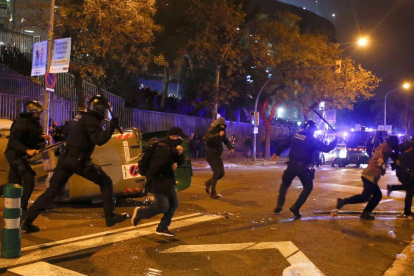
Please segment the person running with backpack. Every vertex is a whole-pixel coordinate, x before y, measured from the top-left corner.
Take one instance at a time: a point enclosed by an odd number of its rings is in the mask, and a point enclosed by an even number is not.
[[[157,142],[151,145],[153,153],[145,151],[139,163],[140,174],[142,168],[146,167],[141,160],[148,160],[148,168],[145,174],[147,181],[147,186],[156,199],[156,205],[148,207],[135,207],[131,221],[131,225],[137,226],[141,219],[147,219],[162,213],[164,214],[156,230],[156,235],[162,235],[171,237],[176,236],[168,228],[179,203],[175,188],[175,176],[174,171],[178,166],[183,164],[185,160],[183,153],[183,148],[181,145],[182,139],[188,137],[180,127],[173,127],[168,131],[166,139],[161,139]],[[152,156],[144,158],[147,153]]]

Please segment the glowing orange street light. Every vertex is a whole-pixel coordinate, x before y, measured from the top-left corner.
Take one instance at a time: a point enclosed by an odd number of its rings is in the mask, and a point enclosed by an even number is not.
[[[369,43],[369,42],[368,38],[364,37],[362,37],[357,40],[357,45],[360,47],[366,47]]]

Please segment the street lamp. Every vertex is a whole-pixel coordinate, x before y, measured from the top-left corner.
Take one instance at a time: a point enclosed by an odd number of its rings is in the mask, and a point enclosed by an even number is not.
[[[349,48],[354,46],[358,48],[363,48],[367,47],[370,43],[370,41],[369,37],[367,37],[363,36],[365,37],[360,37],[356,39],[356,40],[352,42],[348,42],[342,43],[341,44],[345,46],[346,45],[348,45],[341,50],[347,50]]]
[[[402,86],[392,90],[386,93],[388,94],[385,95],[384,102],[384,129],[386,125],[386,112],[387,110],[386,105],[387,101],[387,97],[389,94],[398,90],[401,88],[405,89],[403,90],[408,90],[411,86],[411,84],[407,82],[405,82]]]
[[[333,20],[333,25],[335,25],[335,21],[336,15],[335,13],[332,14]]]
[[[357,45],[361,47],[365,47],[367,46],[369,42],[368,38],[364,37],[362,37],[357,40]]]

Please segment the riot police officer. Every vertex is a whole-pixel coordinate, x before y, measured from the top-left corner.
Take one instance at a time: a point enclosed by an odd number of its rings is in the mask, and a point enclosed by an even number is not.
[[[406,190],[404,213],[403,218],[406,220],[414,220],[414,215],[411,210],[414,193],[414,138],[411,140],[403,143],[399,145],[399,152],[401,152],[398,157],[396,161],[396,174],[398,178],[402,185],[387,185],[387,195],[390,196],[391,192],[397,190]]]
[[[38,232],[40,229],[32,223],[45,209],[53,200],[64,186],[69,178],[75,173],[100,186],[103,202],[106,224],[109,227],[128,218],[128,214],[118,214],[114,212],[113,189],[112,181],[108,175],[103,171],[101,167],[91,162],[91,156],[96,145],[100,146],[109,141],[116,128],[119,129],[119,122],[117,117],[112,118],[111,106],[110,102],[103,97],[98,95],[91,98],[88,103],[87,111],[80,114],[69,124],[65,130],[67,134],[66,147],[60,151],[58,162],[48,188],[34,203],[28,211],[26,217],[22,222],[21,229],[30,232]],[[110,120],[109,128],[103,129],[102,123],[103,119]]]
[[[5,153],[5,155],[10,167],[8,178],[8,183],[19,183],[23,188],[23,196],[21,200],[21,206],[24,213],[27,210],[28,202],[34,188],[36,172],[30,167],[28,159],[38,152],[45,145],[44,141],[45,135],[43,135],[42,127],[40,123],[40,116],[44,109],[42,104],[37,101],[28,101],[25,104],[22,112],[14,121],[11,127],[9,141]]]
[[[312,162],[312,157],[315,150],[323,152],[328,152],[332,150],[336,147],[338,139],[337,138],[328,145],[325,144],[314,137],[314,133],[317,129],[316,124],[310,120],[304,124],[304,128],[299,132],[291,136],[280,144],[272,158],[272,160],[278,160],[278,156],[286,149],[290,148],[289,159],[287,167],[282,176],[282,182],[279,191],[277,206],[273,211],[277,214],[281,212],[284,204],[287,191],[295,177],[298,176],[303,186],[303,190],[294,205],[289,208],[296,218],[301,218],[300,208],[303,205],[313,189],[314,169],[309,168]]]

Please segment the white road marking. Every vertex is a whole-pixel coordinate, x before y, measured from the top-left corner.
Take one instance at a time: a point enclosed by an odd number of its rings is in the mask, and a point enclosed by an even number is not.
[[[378,203],[380,204],[393,201],[395,200],[391,199],[385,199],[387,200],[382,200]]]
[[[157,225],[159,222],[157,221],[153,221],[155,222],[144,223],[146,224],[140,224],[137,226],[132,226],[113,230],[101,232],[93,234],[62,240],[58,241],[50,242],[32,246],[22,248],[22,252],[37,249],[45,248],[54,246],[71,242],[83,240],[101,236],[104,236],[121,232],[124,232],[130,230],[143,228],[149,226]],[[174,221],[190,218],[195,217],[201,215],[197,213],[193,213],[195,214],[191,214],[178,217],[171,219]]]
[[[9,271],[16,274],[24,276],[55,276],[59,275],[72,276],[86,276],[86,275],[57,266],[44,262],[38,262],[36,263],[31,264],[23,266],[22,266],[8,270]]]
[[[181,245],[176,247],[170,248],[161,252],[162,253],[172,253],[205,252],[233,251],[252,250],[275,249],[279,250],[280,252],[287,260],[291,265],[298,264],[304,264],[304,263],[313,265],[314,269],[321,275],[325,275],[305,256],[305,254],[298,249],[291,241],[284,241],[280,242],[271,242],[249,243],[220,244],[191,245]]]
[[[94,237],[86,240],[82,239],[69,243],[53,245],[49,247],[32,251],[16,259],[10,259],[0,258],[0,268],[5,268],[18,265],[41,260],[62,255],[84,250],[132,239],[154,234],[156,227],[154,222],[154,225],[143,228],[133,227],[133,230],[120,233],[114,233],[110,235],[107,234],[103,236]],[[181,220],[177,220],[181,217],[177,217],[175,222],[171,225],[170,229],[174,229],[188,226],[204,222],[212,221],[221,218],[220,216],[199,216],[197,217],[191,217]]]
[[[384,274],[384,276],[388,276],[403,275],[405,271],[410,264],[414,258],[414,252],[412,251],[411,250],[411,246],[414,246],[414,241],[410,241],[412,242],[406,246],[400,254],[403,254],[407,256],[407,260],[402,260],[396,259],[391,266]]]

